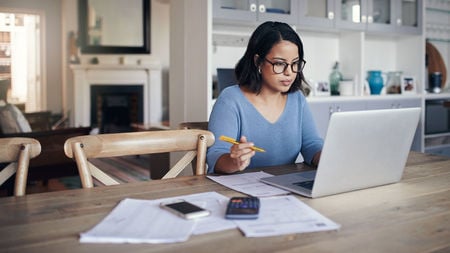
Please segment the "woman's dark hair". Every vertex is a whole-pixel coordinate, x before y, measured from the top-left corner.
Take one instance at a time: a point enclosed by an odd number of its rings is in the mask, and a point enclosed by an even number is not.
[[[304,57],[303,45],[299,36],[288,24],[279,22],[272,22],[268,21],[258,26],[251,36],[245,53],[236,65],[235,69],[235,73],[239,86],[243,86],[248,88],[255,93],[259,93],[261,89],[261,77],[258,71],[258,67],[261,62],[271,50],[273,46],[283,40],[289,41],[298,46],[299,61],[302,61]],[[304,78],[303,71],[298,72],[295,80],[287,93],[288,93],[300,90],[307,93],[308,91],[308,86]],[[254,56],[256,55],[260,56],[258,61],[255,65]]]

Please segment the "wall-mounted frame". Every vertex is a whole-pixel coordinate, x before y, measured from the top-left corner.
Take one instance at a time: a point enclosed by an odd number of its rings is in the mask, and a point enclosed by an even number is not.
[[[82,53],[87,54],[146,54],[150,53],[150,9],[151,7],[150,0],[129,0],[125,1],[119,0],[111,0],[107,1],[99,0],[78,0],[79,6],[79,43]]]

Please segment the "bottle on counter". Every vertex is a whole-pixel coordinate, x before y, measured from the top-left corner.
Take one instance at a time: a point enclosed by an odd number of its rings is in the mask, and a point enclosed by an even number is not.
[[[339,70],[339,64],[340,63],[336,62],[333,67],[333,69],[330,75],[329,76],[330,87],[331,91],[331,95],[339,95],[339,82],[343,80],[343,77]]]

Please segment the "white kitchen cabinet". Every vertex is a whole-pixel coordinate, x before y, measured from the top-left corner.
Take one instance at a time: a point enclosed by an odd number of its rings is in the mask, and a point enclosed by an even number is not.
[[[336,28],[342,28],[373,32],[392,33],[415,34],[422,34],[422,29],[423,17],[422,0],[340,0],[336,2]]]
[[[304,29],[328,28],[346,29],[373,32],[389,33],[418,34],[422,34],[423,12],[423,0],[213,0],[213,17],[215,23],[226,24],[238,24],[244,22],[251,24],[256,24],[265,21],[280,21],[299,26]]]
[[[318,130],[321,137],[325,138],[331,114],[335,112],[350,111],[384,109],[392,109],[416,107],[422,107],[422,99],[418,96],[409,98],[405,97],[396,96],[396,98],[389,98],[388,96],[384,96],[377,99],[363,97],[348,99],[337,97],[332,97],[328,99],[307,99]],[[423,143],[422,136],[423,131],[422,128],[422,124],[419,122],[414,138],[411,150],[421,151]]]
[[[329,122],[331,115],[335,112],[348,111],[352,111],[365,110],[366,106],[364,100],[352,101],[332,101],[318,100],[314,100],[308,102],[319,133],[322,138],[325,138]]]
[[[316,27],[329,28],[334,28],[335,16],[335,0],[300,0],[299,6],[300,4],[299,18],[298,23],[300,27],[311,27],[318,28]]]
[[[261,23],[265,21],[280,21],[292,24],[296,24],[298,13],[298,0],[213,0],[213,17],[215,23],[226,24],[241,24],[245,22],[248,24],[252,24]]]
[[[406,97],[399,95],[392,95],[396,98],[389,98],[390,95],[388,95],[378,100],[368,100],[366,110],[387,109],[410,108],[416,107],[423,108],[422,103],[422,98],[419,96],[410,97]],[[421,121],[420,121],[417,128],[412,145],[411,150],[418,151],[420,152],[422,150],[423,142],[423,129]]]
[[[422,107],[422,101],[421,97],[417,96],[411,97],[403,97],[400,95],[393,95],[391,96],[395,96],[395,98],[389,98],[390,95],[388,95],[381,98],[382,99],[374,100],[372,99],[367,101],[367,105],[366,109],[368,110],[383,109],[396,109],[401,108]]]

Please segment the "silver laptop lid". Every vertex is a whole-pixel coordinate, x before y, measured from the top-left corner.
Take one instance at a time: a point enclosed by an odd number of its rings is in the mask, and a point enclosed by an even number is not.
[[[401,179],[407,158],[420,117],[420,108],[408,108],[404,109],[396,109],[333,113],[331,117],[312,193],[312,197],[317,197],[375,186],[397,182]]]

